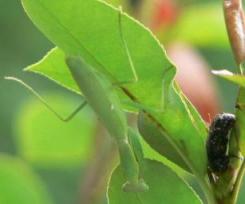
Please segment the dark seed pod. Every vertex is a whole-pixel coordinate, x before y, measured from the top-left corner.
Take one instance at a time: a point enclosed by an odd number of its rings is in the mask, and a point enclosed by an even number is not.
[[[218,114],[214,119],[210,126],[209,130],[209,134],[206,145],[209,167],[212,172],[223,172],[227,170],[229,164],[228,145],[230,137],[230,132],[233,127],[234,127],[235,121],[235,117],[233,114],[225,113],[221,113],[223,114]]]

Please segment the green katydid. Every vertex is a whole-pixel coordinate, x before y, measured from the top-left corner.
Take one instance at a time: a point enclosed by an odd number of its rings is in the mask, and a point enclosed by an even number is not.
[[[67,56],[66,62],[71,73],[78,86],[86,99],[68,118],[64,119],[52,109],[40,95],[29,86],[22,81],[13,77],[7,77],[5,79],[14,80],[20,83],[30,90],[35,95],[57,116],[62,120],[67,121],[69,120],[88,103],[96,113],[112,137],[114,137],[118,146],[121,164],[127,182],[123,186],[124,191],[130,191],[139,192],[148,190],[148,187],[145,183],[140,174],[138,161],[137,161],[135,153],[138,153],[132,147],[129,142],[128,136],[129,132],[132,136],[132,131],[128,127],[125,113],[121,110],[119,97],[111,90],[112,84],[93,70],[93,68],[86,64],[80,56]],[[123,37],[121,19],[122,11],[119,9],[119,31],[125,51],[129,60],[130,66],[134,73],[136,81],[137,78],[126,42]]]

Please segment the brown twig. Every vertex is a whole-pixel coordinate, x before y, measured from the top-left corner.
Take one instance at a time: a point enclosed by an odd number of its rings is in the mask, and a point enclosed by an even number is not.
[[[238,65],[240,65],[245,59],[245,26],[244,13],[241,0],[224,0],[224,12],[227,30],[229,37],[230,43],[232,47],[234,56]]]
[[[97,201],[101,199],[106,190],[106,184],[108,180],[109,175],[114,164],[115,159],[116,155],[116,149],[114,144],[110,137],[107,134],[106,130],[99,123],[98,125],[95,137],[95,145],[93,155],[87,167],[83,182],[82,183],[79,203],[84,204],[88,204],[97,203]]]

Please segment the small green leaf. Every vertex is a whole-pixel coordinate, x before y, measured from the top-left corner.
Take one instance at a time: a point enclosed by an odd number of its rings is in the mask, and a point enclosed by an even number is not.
[[[187,165],[181,156],[181,152],[178,152],[174,147],[174,143],[171,143],[171,139],[169,135],[164,135],[167,134],[160,130],[154,122],[142,112],[140,112],[138,118],[138,127],[141,134],[147,143],[154,149],[159,153],[171,161],[175,163],[184,169],[188,171],[190,171],[189,167]]]
[[[37,63],[31,65],[24,69],[26,71],[30,71],[43,75],[48,78],[55,81],[55,82],[64,87],[76,93],[81,94],[81,93],[76,83],[75,83],[67,65],[65,62],[65,55],[63,51],[57,48],[53,48],[55,49],[50,50],[44,58]]]
[[[141,138],[141,142],[144,155],[145,159],[148,159],[157,161],[162,163],[172,169],[175,173],[181,177],[185,177],[187,175],[191,175],[186,171],[182,169],[184,168],[179,167],[179,165],[169,160],[165,157],[163,156],[154,149],[146,142],[142,139]]]
[[[25,163],[20,160],[16,158],[1,154],[0,157],[0,197],[0,203],[3,204],[49,204],[53,203],[50,198],[43,184],[39,179]]]
[[[170,93],[169,102],[163,112],[156,112],[150,111],[150,115],[142,112],[139,116],[138,126],[141,134],[148,143],[153,148],[168,159],[191,173],[201,176],[206,175],[207,165],[207,159],[205,145],[207,131],[204,123],[199,114],[187,99],[183,95],[179,89],[176,86],[169,89]]]
[[[122,172],[120,166],[113,172],[110,182],[108,191],[109,203],[112,204],[124,204],[125,202],[128,204],[158,204],[163,203],[170,204],[181,204],[186,203],[197,204],[201,204],[202,202],[192,189],[179,177],[170,169],[162,164],[158,162],[149,160],[144,160],[144,166],[143,175],[146,182],[149,186],[149,191],[142,193],[126,193],[122,191],[121,186],[124,181]]]
[[[225,79],[229,80],[229,81],[234,83],[245,88],[245,77],[244,75],[236,74],[233,73],[227,70],[213,70],[212,73],[216,75]]]
[[[65,122],[61,121],[41,103],[37,100],[30,100],[22,107],[21,111],[18,115],[16,123],[17,135],[17,144],[20,154],[27,160],[39,166],[52,166],[56,165],[60,166],[79,165],[82,161],[86,161],[89,157],[89,155],[93,137],[94,119],[88,110],[84,109],[69,122]],[[70,114],[81,101],[76,101],[76,102],[68,97],[57,94],[53,95],[46,97],[55,109],[65,117]]]

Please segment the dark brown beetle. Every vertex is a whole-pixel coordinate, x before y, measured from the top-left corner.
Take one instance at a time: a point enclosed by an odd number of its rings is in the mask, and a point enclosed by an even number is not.
[[[209,135],[207,140],[206,147],[208,159],[208,165],[211,171],[215,173],[227,171],[229,163],[228,146],[229,141],[230,137],[230,133],[235,123],[235,117],[233,114],[225,113],[221,113],[223,114],[218,114],[214,119],[210,126],[209,131]]]

